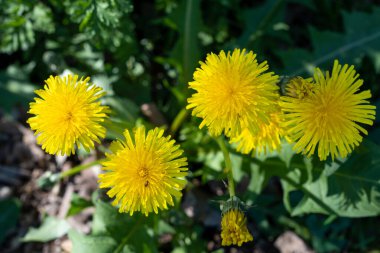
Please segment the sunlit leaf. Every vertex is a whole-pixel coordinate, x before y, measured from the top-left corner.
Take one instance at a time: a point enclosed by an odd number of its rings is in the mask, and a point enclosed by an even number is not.
[[[35,241],[38,242],[47,242],[61,237],[66,234],[69,230],[70,229],[70,225],[64,220],[56,218],[57,217],[47,216],[43,221],[40,227],[38,228],[30,228],[26,235],[23,237],[22,241],[25,242]]]

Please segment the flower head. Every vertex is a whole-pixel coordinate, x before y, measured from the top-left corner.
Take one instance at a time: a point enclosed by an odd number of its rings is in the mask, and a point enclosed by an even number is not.
[[[262,123],[259,127],[260,130],[256,133],[254,133],[247,128],[242,131],[239,135],[235,137],[231,137],[230,143],[237,143],[237,151],[242,153],[247,154],[253,151],[253,150],[259,153],[278,150],[281,146],[281,137],[284,136],[283,130],[280,126],[280,119],[278,113],[271,114],[271,119],[269,123]]]
[[[133,137],[127,129],[124,133],[125,141],[121,140],[113,142],[110,147],[111,153],[107,154],[108,160],[103,163],[105,173],[99,176],[100,188],[111,188],[107,193],[109,197],[114,198],[113,205],[120,205],[119,212],[129,212],[131,216],[135,211],[140,211],[146,215],[153,211],[157,213],[159,209],[167,209],[168,205],[174,205],[172,196],[181,197],[181,190],[185,187],[186,181],[183,177],[187,175],[187,165],[186,158],[180,157],[183,152],[178,145],[174,145],[175,141],[163,136],[164,131],[158,128],[148,131],[147,136],[144,127],[139,127],[135,129]]]
[[[46,80],[46,84],[43,89],[35,91],[38,96],[35,101],[30,103],[30,108],[29,113],[35,115],[28,120],[31,129],[36,131],[37,141],[47,153],[52,154],[70,155],[75,153],[75,145],[81,145],[87,150],[94,148],[94,142],[100,142],[100,138],[104,138],[106,129],[100,124],[107,116],[108,107],[102,105],[97,100],[105,94],[100,87],[97,87],[89,83],[90,77],[78,80],[78,76],[69,75],[62,78],[58,76],[51,76]]]
[[[372,125],[375,118],[375,106],[369,104],[368,98],[372,97],[369,90],[359,92],[359,89],[363,82],[356,73],[353,66],[344,65],[343,67],[335,60],[331,74],[327,71],[325,75],[317,68],[314,75],[314,85],[313,92],[310,92],[301,99],[297,97],[283,96],[281,104],[284,115],[284,125],[291,140],[296,142],[294,148],[297,152],[302,152],[308,155],[312,155],[317,150],[320,160],[326,160],[327,156],[331,154],[333,160],[337,156],[344,158],[362,141],[361,133],[366,134],[368,133],[360,124]]]
[[[192,114],[203,119],[200,128],[207,126],[211,135],[217,136],[223,133],[228,136],[237,136],[243,129],[248,128],[253,132],[259,131],[261,123],[269,123],[270,117],[270,113],[274,111],[274,105],[278,96],[278,76],[271,72],[263,73],[268,70],[267,62],[257,63],[256,56],[252,51],[246,53],[245,49],[236,49],[231,53],[222,51],[217,55],[212,53],[208,54],[205,62],[200,62],[200,67],[194,73],[194,81],[190,82],[189,86],[196,91],[188,101],[187,109],[193,109]]]
[[[315,84],[312,83],[312,78],[306,79],[304,79],[300,77],[296,77],[291,79],[290,78],[289,82],[286,87],[286,95],[295,98],[302,99],[308,96],[315,91]]]
[[[221,228],[222,246],[238,245],[239,246],[246,242],[253,241],[253,238],[249,231],[248,231],[246,223],[247,221],[246,217],[242,211],[238,209],[232,208],[222,215]]]

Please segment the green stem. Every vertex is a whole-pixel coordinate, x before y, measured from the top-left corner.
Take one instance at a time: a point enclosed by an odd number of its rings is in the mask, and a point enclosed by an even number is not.
[[[136,230],[140,225],[143,219],[143,216],[140,216],[138,220],[134,225],[127,235],[125,236],[120,244],[114,252],[114,253],[118,253],[122,252],[123,249],[126,244],[131,236],[133,235]]]
[[[77,166],[70,169],[61,173],[60,172],[59,178],[62,179],[66,177],[68,177],[74,175],[78,173],[95,165],[100,164],[106,160],[107,159],[100,159],[89,163]]]
[[[288,176],[282,176],[281,178],[297,189],[300,189],[306,195],[310,198],[321,207],[326,210],[327,213],[332,214],[336,216],[338,216],[338,214],[328,205],[324,202],[317,196],[311,191],[310,191],[302,185],[298,183],[294,180]]]
[[[228,180],[228,187],[229,193],[231,198],[235,196],[235,188],[233,175],[232,164],[227,146],[226,147],[225,141],[223,136],[219,136],[221,137],[216,138],[216,140],[223,153],[225,161],[227,178]]]
[[[173,121],[170,127],[169,133],[173,136],[174,135],[175,135],[178,130],[184,122],[188,116],[189,115],[189,111],[185,108],[183,108],[177,115]]]

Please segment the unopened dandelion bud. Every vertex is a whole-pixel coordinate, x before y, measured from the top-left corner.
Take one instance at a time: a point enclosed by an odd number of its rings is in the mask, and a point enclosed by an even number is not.
[[[316,86],[316,85],[312,83],[312,79],[311,78],[305,79],[301,77],[296,77],[291,79],[290,79],[285,89],[286,89],[286,95],[294,98],[301,99],[302,99],[309,96],[314,93]]]
[[[225,203],[223,207],[222,214],[221,228],[222,246],[226,246],[235,245],[240,246],[244,243],[249,242],[254,240],[247,228],[247,219],[244,213],[244,205],[237,197],[233,197]]]

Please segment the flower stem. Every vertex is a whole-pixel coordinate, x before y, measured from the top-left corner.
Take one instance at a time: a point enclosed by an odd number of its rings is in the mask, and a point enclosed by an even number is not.
[[[84,170],[89,168],[94,165],[99,164],[106,160],[107,159],[101,159],[85,164],[74,167],[66,171],[61,172],[57,173],[53,173],[49,171],[44,173],[41,177],[37,179],[37,185],[41,188],[45,189],[49,189],[61,180],[65,178],[76,174]]]
[[[119,253],[123,251],[124,246],[125,246],[129,239],[137,229],[140,225],[143,219],[143,216],[140,216],[139,218],[127,235],[124,237],[122,241],[114,252],[115,253]]]
[[[223,136],[219,136],[221,137],[216,138],[216,140],[223,153],[225,161],[227,178],[228,180],[228,188],[229,194],[231,198],[235,196],[235,186],[234,182],[233,175],[232,165],[230,157],[229,152],[225,143],[224,137]]]
[[[95,165],[100,164],[107,159],[100,159],[86,164],[85,164],[74,167],[66,171],[60,173],[59,176],[60,179],[74,175],[78,173]]]
[[[175,135],[178,130],[184,122],[188,116],[189,115],[189,111],[185,108],[183,108],[176,116],[172,123],[170,127],[169,132],[172,136]]]

